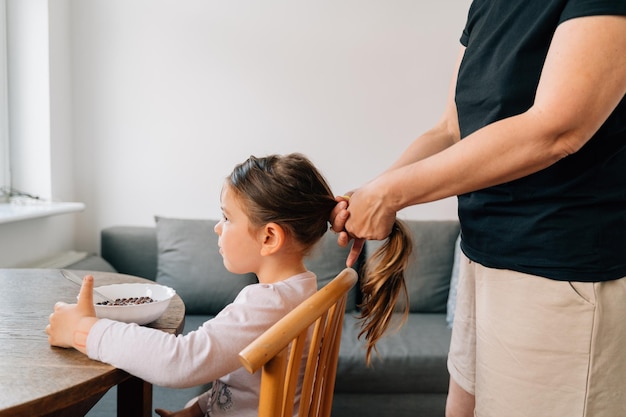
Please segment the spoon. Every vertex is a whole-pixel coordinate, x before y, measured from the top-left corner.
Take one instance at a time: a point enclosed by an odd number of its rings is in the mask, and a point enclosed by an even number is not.
[[[82,279],[75,274],[67,270],[62,269],[60,272],[65,278],[81,287],[82,285]],[[93,294],[101,298],[102,299],[111,303],[114,303],[114,300],[104,295],[95,289],[93,289]]]

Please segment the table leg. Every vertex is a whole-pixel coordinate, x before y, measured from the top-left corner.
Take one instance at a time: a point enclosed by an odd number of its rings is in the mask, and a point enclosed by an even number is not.
[[[128,379],[118,385],[117,402],[117,417],[134,417],[138,416],[145,417],[152,417],[152,384],[148,383],[137,377],[131,376]]]

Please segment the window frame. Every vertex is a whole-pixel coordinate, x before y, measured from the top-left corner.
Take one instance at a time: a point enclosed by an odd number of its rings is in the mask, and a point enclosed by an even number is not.
[[[10,179],[10,164],[11,160],[10,155],[9,128],[8,107],[8,79],[7,75],[8,71],[7,64],[7,29],[6,6],[6,0],[0,0],[0,185],[1,189],[5,189],[10,188],[11,184]],[[2,193],[0,193],[0,203],[2,200]]]

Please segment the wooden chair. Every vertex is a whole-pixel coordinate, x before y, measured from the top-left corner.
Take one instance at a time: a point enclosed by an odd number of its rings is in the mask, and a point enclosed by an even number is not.
[[[330,416],[345,306],[348,292],[357,282],[357,274],[352,268],[346,268],[329,283],[292,311],[239,353],[240,361],[249,372],[253,373],[262,368],[259,408],[258,417],[293,417],[295,393],[307,339],[310,343],[304,376],[302,384],[299,417]],[[312,335],[307,338],[311,324],[315,324]]]

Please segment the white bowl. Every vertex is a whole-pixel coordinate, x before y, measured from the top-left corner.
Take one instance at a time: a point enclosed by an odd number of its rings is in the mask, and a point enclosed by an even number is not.
[[[94,293],[94,301],[97,318],[106,318],[128,323],[136,323],[140,325],[150,323],[158,319],[166,310],[172,298],[175,294],[175,290],[169,287],[157,284],[133,283],[124,283],[101,286],[94,289],[113,300],[119,299],[139,297],[149,297],[153,299],[153,302],[141,304],[119,305],[97,305],[102,301],[98,295]]]

